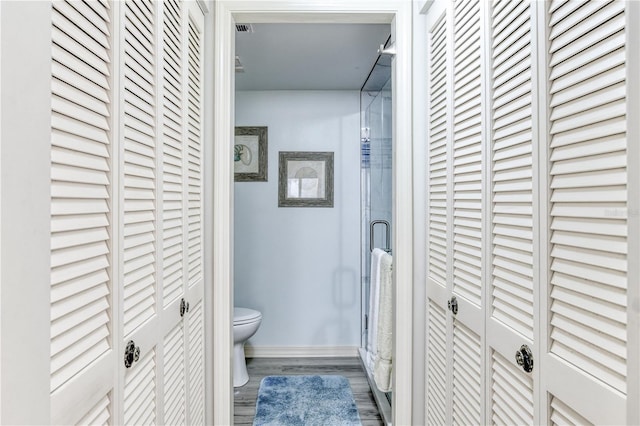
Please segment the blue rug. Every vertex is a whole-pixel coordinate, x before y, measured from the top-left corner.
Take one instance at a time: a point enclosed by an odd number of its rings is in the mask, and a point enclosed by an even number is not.
[[[261,382],[258,394],[254,426],[270,425],[275,426],[339,426],[357,426],[361,425],[359,414],[353,396],[348,379],[343,376],[331,375],[313,376],[266,376]]]

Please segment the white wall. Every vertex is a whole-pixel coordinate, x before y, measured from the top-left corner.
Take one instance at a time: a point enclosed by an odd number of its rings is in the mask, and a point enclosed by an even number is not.
[[[51,271],[50,251],[51,195],[51,5],[46,2],[0,1],[0,127],[2,183],[0,187],[2,209],[0,259],[2,266],[0,281],[2,296],[0,307],[1,339],[0,366],[2,370],[0,389],[2,410],[0,424],[50,424],[50,295],[49,286]]]
[[[268,182],[235,182],[234,239],[235,278],[234,305],[259,309],[263,315],[262,326],[249,343],[255,347],[308,346],[359,346],[360,338],[360,218],[359,91],[253,91],[236,93],[236,126],[268,126]],[[278,151],[334,151],[334,208],[278,208]]]

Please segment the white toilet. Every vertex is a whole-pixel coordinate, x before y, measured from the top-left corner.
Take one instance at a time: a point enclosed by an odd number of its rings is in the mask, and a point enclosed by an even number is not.
[[[242,386],[248,382],[249,378],[247,371],[245,358],[244,347],[246,341],[256,333],[261,323],[262,316],[260,312],[252,309],[238,307],[234,307],[234,321],[233,325],[234,347],[234,373],[233,377],[234,383],[234,387],[238,387]]]

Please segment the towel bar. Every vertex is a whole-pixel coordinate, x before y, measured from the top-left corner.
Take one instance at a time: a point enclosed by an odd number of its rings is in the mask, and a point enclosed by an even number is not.
[[[388,253],[391,253],[390,240],[390,225],[388,221],[384,220],[375,220],[370,223],[370,252],[373,251],[374,232],[374,228],[376,224],[381,224],[385,225],[386,231],[385,233],[386,237],[386,247],[382,249]]]

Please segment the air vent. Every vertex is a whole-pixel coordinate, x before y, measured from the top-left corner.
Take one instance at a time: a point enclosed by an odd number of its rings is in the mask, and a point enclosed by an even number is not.
[[[253,33],[254,31],[254,30],[251,24],[236,24],[236,31],[239,32],[246,32]]]

